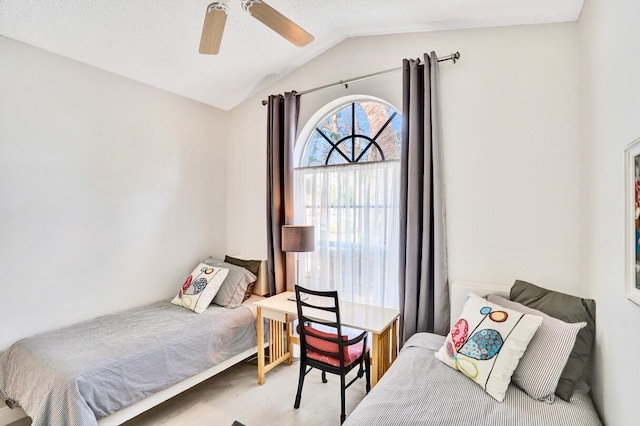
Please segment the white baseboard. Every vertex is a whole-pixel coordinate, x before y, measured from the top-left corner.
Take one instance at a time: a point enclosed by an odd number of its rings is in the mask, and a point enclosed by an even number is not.
[[[8,407],[2,402],[0,402],[0,426],[4,426],[8,425],[21,419],[27,417],[27,416],[23,409],[19,407],[12,409]]]

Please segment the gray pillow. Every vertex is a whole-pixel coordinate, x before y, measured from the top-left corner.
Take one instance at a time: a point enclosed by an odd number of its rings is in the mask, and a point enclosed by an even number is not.
[[[238,308],[243,302],[245,293],[249,284],[256,281],[257,277],[245,268],[217,260],[209,256],[203,263],[216,267],[225,268],[229,270],[228,274],[213,300],[213,303],[228,308]]]
[[[575,344],[568,361],[562,373],[555,394],[564,400],[568,402],[572,395],[577,382],[587,377],[591,358],[592,349],[595,337],[595,313],[596,305],[594,300],[581,298],[539,287],[524,281],[516,280],[510,292],[510,299],[568,323],[587,322],[586,326],[578,332]]]
[[[245,268],[255,275],[257,278],[259,275],[259,269],[261,264],[261,260],[247,260],[236,258],[226,255],[225,256],[224,262],[228,263]],[[250,283],[245,292],[244,299],[245,301],[250,297],[253,292],[257,279]]]
[[[574,323],[567,323],[539,311],[496,295],[491,294],[487,297],[488,301],[509,309],[528,314],[539,316],[543,318],[542,323],[534,335],[513,374],[510,380],[534,399],[554,402],[555,398],[554,394],[563,370],[568,360],[575,343],[578,332],[586,326],[586,322]]]

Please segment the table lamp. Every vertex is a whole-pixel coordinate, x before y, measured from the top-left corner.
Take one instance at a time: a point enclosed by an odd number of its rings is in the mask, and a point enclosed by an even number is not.
[[[296,253],[295,257],[296,261],[296,279],[295,284],[299,284],[299,261],[297,253],[302,252],[309,252],[314,251],[314,244],[315,240],[314,235],[314,226],[302,225],[282,225],[281,241],[282,251]]]

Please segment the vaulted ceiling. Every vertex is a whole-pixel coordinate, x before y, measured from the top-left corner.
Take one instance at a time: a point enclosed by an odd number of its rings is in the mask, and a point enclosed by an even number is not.
[[[200,55],[198,51],[206,8],[214,0],[47,0],[0,0],[0,35],[226,110],[230,109],[307,61],[348,37],[394,33],[574,21],[578,19],[584,0],[267,0],[268,4],[292,20],[314,36],[315,40],[304,48],[296,47],[242,10],[241,0],[223,0],[230,8],[219,55]]]

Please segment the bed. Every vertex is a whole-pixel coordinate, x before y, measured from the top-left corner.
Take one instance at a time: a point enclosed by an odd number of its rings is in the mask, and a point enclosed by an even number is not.
[[[568,402],[557,398],[551,403],[533,399],[513,383],[509,384],[502,402],[497,401],[469,378],[440,361],[434,355],[443,345],[446,337],[428,333],[417,333],[406,342],[396,360],[382,379],[347,418],[344,426],[368,425],[445,425],[468,424],[483,426],[519,425],[598,426],[602,424],[591,400],[589,387],[585,381],[579,382]],[[508,295],[510,287],[464,282],[451,285],[452,325],[461,311],[467,294],[471,291],[482,296],[492,293]]]
[[[67,327],[20,340],[10,347],[0,358],[0,397],[11,404],[17,402],[32,419],[34,425],[106,425],[119,424],[195,385],[257,352],[256,339],[256,308],[252,303],[263,298],[254,294],[234,309],[211,304],[200,314],[164,301],[89,320]],[[263,273],[253,293],[265,293],[265,282]]]

